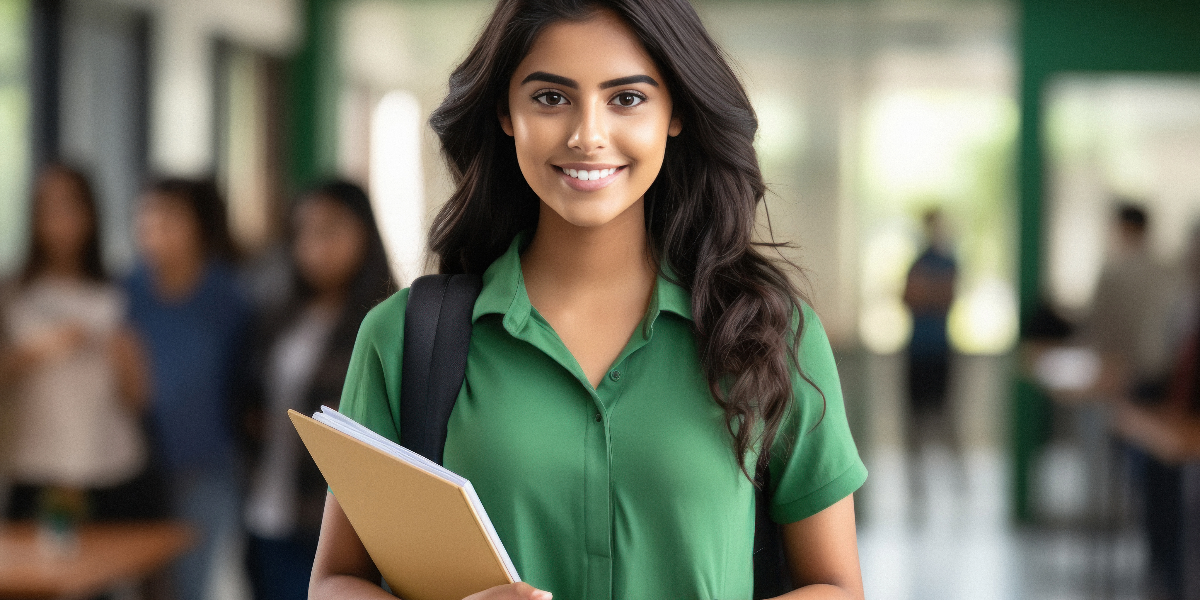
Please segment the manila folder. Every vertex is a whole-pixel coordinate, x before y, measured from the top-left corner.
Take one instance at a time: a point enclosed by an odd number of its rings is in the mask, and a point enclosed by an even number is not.
[[[467,596],[491,587],[512,582],[471,505],[464,489],[300,413],[289,410],[291,420],[366,549],[393,593],[403,600],[461,600]]]

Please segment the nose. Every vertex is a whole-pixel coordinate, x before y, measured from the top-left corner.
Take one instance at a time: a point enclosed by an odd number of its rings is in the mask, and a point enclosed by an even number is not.
[[[593,102],[587,102],[579,112],[572,134],[568,141],[568,147],[579,150],[587,154],[606,147],[608,142],[608,133],[603,106],[598,106]]]

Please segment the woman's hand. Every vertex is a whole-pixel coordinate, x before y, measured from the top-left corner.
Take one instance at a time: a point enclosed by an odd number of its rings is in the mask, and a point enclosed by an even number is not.
[[[322,522],[322,528],[310,583],[309,600],[396,600],[393,596],[384,591],[379,585],[380,575],[337,500],[332,494],[328,494]],[[463,600],[551,600],[551,594],[524,583],[516,583],[494,587],[472,595]]]
[[[86,343],[89,337],[87,330],[81,324],[73,323],[60,326],[36,337],[22,348],[31,362],[35,366],[63,358],[72,354]]]
[[[537,589],[524,582],[497,586],[469,596],[463,600],[551,600],[552,594],[546,591]]]
[[[44,364],[67,356],[87,342],[87,332],[81,325],[71,324],[52,329],[22,343],[0,348],[0,383],[8,383],[18,380]]]
[[[141,413],[149,402],[150,388],[149,365],[142,346],[136,334],[131,329],[122,329],[112,336],[109,342],[110,359],[117,377],[118,391],[125,406],[135,413]]]

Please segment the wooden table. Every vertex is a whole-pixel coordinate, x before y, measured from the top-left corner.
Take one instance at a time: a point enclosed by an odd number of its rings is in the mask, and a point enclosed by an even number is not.
[[[35,525],[28,523],[11,523],[0,526],[0,599],[17,599],[30,600],[60,598],[87,598],[104,592],[121,582],[141,580],[166,566],[174,559],[190,548],[194,540],[194,534],[188,526],[173,522],[88,524],[80,529],[78,551],[69,556],[55,557],[38,539]]]

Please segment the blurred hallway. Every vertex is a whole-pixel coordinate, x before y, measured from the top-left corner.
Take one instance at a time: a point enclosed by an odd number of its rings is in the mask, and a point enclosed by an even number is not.
[[[860,530],[859,543],[867,597],[876,600],[1079,600],[1105,598],[1131,600],[1142,597],[1141,581],[1145,551],[1136,531],[1125,531],[1113,540],[1080,531],[1024,528],[1014,529],[1009,521],[1010,507],[1003,499],[1007,497],[1010,462],[997,450],[972,450],[966,457],[969,478],[964,487],[949,478],[936,480],[928,496],[930,510],[919,511],[914,523],[906,496],[908,466],[898,453],[882,452],[867,464],[871,471],[870,503]],[[944,473],[951,461],[946,453],[931,453],[923,468]]]
[[[770,190],[761,206],[760,233],[794,245],[780,251],[806,269],[802,285],[830,338],[838,363],[850,426],[870,475],[856,499],[863,577],[871,600],[1152,600],[1150,533],[1139,500],[1146,486],[1128,473],[1129,451],[1118,443],[1117,412],[1135,393],[1130,382],[1104,379],[1108,359],[1085,338],[1104,268],[1113,259],[1113,206],[1127,203],[1148,213],[1148,255],[1181,288],[1121,302],[1112,323],[1131,323],[1129,304],[1153,304],[1164,313],[1154,391],[1162,396],[1189,340],[1200,339],[1200,272],[1185,274],[1192,234],[1200,242],[1200,5],[1193,0],[1018,1],[690,0],[744,83],[760,125],[754,148]],[[369,195],[393,277],[401,287],[428,270],[426,231],[453,186],[428,118],[445,96],[448,76],[478,32],[496,0],[0,0],[0,207],[0,290],[19,274],[31,246],[36,173],[52,158],[78,166],[93,180],[103,267],[115,284],[139,266],[135,219],[146,184],[159,175],[203,179],[218,185],[240,256],[232,267],[265,316],[276,318],[293,282],[287,269],[292,213],[311,184],[334,176],[361,184]],[[905,274],[930,241],[921,231],[922,215],[931,208],[945,212],[957,275],[945,330],[953,352],[949,411],[963,456],[935,444],[915,464],[907,454],[907,353],[914,335],[914,310],[905,300]],[[251,600],[245,565],[246,530],[223,539],[207,600]],[[1045,311],[1060,319],[1063,331],[1043,338],[1029,334]],[[1191,415],[1200,440],[1200,362],[1194,361]],[[1165,463],[1199,482],[1200,454]],[[1090,502],[1122,501],[1121,512],[1096,519]],[[0,447],[0,508],[12,482]],[[1032,366],[1034,353],[1048,351],[1065,360]],[[1200,554],[1200,523],[1191,523],[1194,546]],[[1099,479],[1114,475],[1123,479],[1109,488]],[[1200,516],[1194,489],[1189,510]],[[928,484],[915,496],[914,479]],[[140,597],[129,589],[116,600]]]

